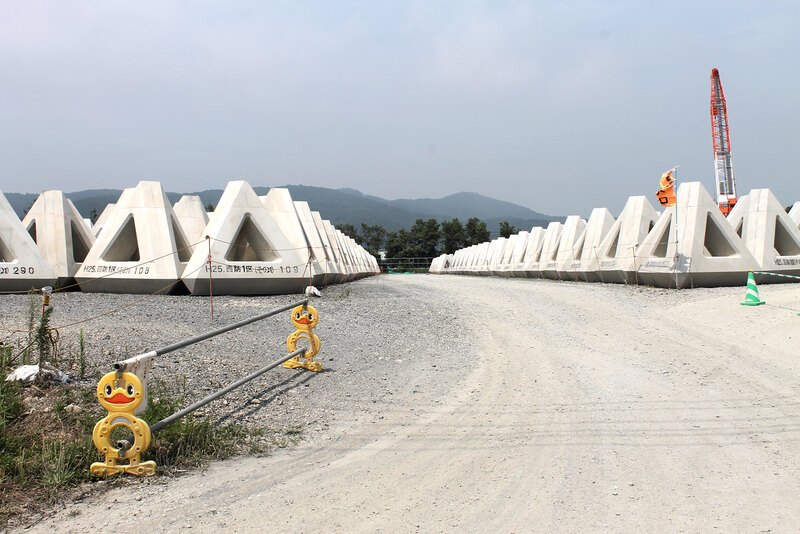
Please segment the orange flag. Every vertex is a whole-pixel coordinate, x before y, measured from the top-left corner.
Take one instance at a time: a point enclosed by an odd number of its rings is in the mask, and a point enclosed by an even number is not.
[[[663,174],[660,180],[660,188],[656,195],[660,205],[666,207],[675,205],[676,201],[676,197],[674,185],[675,185],[675,177],[674,175],[675,169],[673,168]]]

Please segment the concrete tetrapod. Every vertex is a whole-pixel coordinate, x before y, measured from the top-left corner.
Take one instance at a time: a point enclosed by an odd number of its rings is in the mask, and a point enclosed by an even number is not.
[[[556,259],[560,243],[564,224],[555,221],[550,223],[545,231],[539,265],[540,276],[544,278],[554,279],[558,279],[557,270],[557,263]]]
[[[539,269],[539,264],[544,243],[544,237],[546,233],[545,229],[541,227],[533,227],[529,233],[525,253],[522,260],[523,266],[523,273],[526,278],[537,278],[541,277],[541,273]]]
[[[73,204],[61,191],[50,190],[42,192],[21,222],[41,250],[57,276],[56,287],[63,287],[73,283],[76,275],[96,239]]]
[[[557,277],[562,280],[569,280],[576,281],[579,279],[577,270],[583,249],[583,245],[585,238],[585,231],[587,224],[585,220],[578,216],[569,216],[565,221],[559,246],[556,256],[556,263]]]
[[[142,181],[135,188],[124,191],[75,277],[83,292],[100,292],[146,294],[161,292],[176,292],[185,291],[179,284],[181,274],[191,254],[191,247],[160,183],[156,182]]]
[[[347,281],[347,275],[344,271],[337,254],[337,250],[330,241],[328,229],[326,226],[326,221],[322,218],[320,213],[316,211],[311,211],[314,224],[318,231],[321,242],[330,271],[331,283],[341,283]]]
[[[204,245],[203,241],[205,233],[205,229],[209,219],[208,214],[199,196],[191,195],[183,195],[173,207],[173,210],[190,244],[195,244],[199,243]]]
[[[321,280],[317,282],[316,286],[325,286],[338,282],[338,268],[333,260],[328,257],[320,232],[320,229],[315,222],[312,212],[308,203],[304,201],[295,201],[294,205],[315,262],[319,267],[322,274]]]
[[[228,184],[215,210],[210,216],[205,232],[210,240],[211,260],[210,266],[208,246],[199,247],[190,258],[182,280],[193,295],[208,295],[213,287],[213,294],[228,295],[270,295],[300,293],[309,285],[308,256],[307,249],[300,249],[285,236],[251,186],[245,181],[235,181]]]
[[[741,197],[727,218],[728,223],[743,240],[748,250],[752,253],[759,265],[759,270],[795,275],[800,275],[800,230],[775,196],[769,189],[757,189],[751,191],[748,195]],[[766,276],[761,278],[762,282],[785,282],[783,278]]]
[[[511,258],[511,263],[509,272],[509,276],[516,277],[525,277],[523,258],[524,258],[528,242],[529,235],[529,231],[520,231],[517,236]]]
[[[576,261],[577,265],[572,265],[579,279],[589,282],[596,282],[600,281],[599,273],[600,267],[598,255],[598,247],[613,226],[615,221],[609,210],[605,208],[595,208],[588,219],[583,240],[583,247],[579,257]]]
[[[600,282],[613,283],[637,283],[637,274],[638,268],[636,256],[636,249],[645,239],[659,215],[645,196],[633,196],[628,199],[620,215],[597,247],[597,257],[599,264],[598,277]]]
[[[55,285],[57,277],[53,269],[42,252],[28,233],[4,195],[0,191],[0,291],[7,292],[21,292]]]
[[[299,262],[303,263],[303,274],[309,281],[308,285],[321,286],[323,281],[324,273],[315,257],[303,227],[288,189],[284,188],[271,188],[266,195],[259,197],[271,218],[277,225],[297,256]]]
[[[685,182],[679,186],[676,205],[665,209],[651,231],[637,250],[638,278],[640,282],[660,287],[711,287],[740,285],[748,271],[757,269],[758,263],[720,211],[717,204],[699,182]]]

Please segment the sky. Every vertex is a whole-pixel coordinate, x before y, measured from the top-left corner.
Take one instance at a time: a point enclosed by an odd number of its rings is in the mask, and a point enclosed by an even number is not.
[[[386,198],[434,198],[469,190],[554,215],[588,215],[594,207],[608,207],[616,216],[630,195],[654,195],[661,173],[678,164],[678,181],[699,181],[714,190],[713,155],[709,113],[710,69],[719,68],[728,104],[735,178],[740,195],[754,188],[770,187],[785,205],[800,200],[800,180],[791,143],[800,141],[800,60],[800,1],[598,1],[336,1],[46,1],[0,2],[0,190],[7,192],[133,187],[139,180],[160,180],[168,191],[189,192],[222,188],[231,180],[248,180],[253,186],[305,185],[354,189]]]

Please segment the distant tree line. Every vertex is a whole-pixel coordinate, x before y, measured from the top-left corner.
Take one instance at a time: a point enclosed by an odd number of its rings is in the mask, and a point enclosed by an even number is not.
[[[436,219],[417,219],[410,229],[402,229],[396,232],[389,232],[380,225],[369,225],[362,223],[358,229],[352,224],[340,224],[336,227],[357,242],[373,255],[378,257],[381,250],[385,252],[387,258],[436,257],[442,253],[451,254],[459,249],[489,241],[491,234],[485,222],[474,217],[467,220],[464,224],[457,218],[440,222]],[[498,231],[501,237],[508,237],[517,231],[515,227],[503,220]]]

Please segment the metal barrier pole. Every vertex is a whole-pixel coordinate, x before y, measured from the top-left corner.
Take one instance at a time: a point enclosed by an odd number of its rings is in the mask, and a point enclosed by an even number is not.
[[[140,356],[146,356],[150,357],[162,355],[218,335],[241,327],[291,309],[297,306],[308,304],[308,298],[303,300],[283,306],[260,315],[226,326],[211,331],[182,341],[153,350]],[[126,371],[128,359],[124,361],[114,363],[114,369],[119,372]],[[137,357],[129,359],[132,360]]]
[[[173,422],[192,412],[248,382],[258,377],[268,371],[280,365],[284,362],[294,357],[305,353],[306,349],[304,348],[295,351],[266,366],[251,374],[183,409],[154,424],[150,428],[151,432],[155,432]]]

